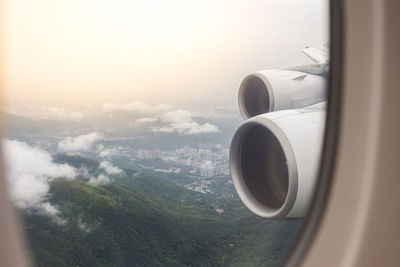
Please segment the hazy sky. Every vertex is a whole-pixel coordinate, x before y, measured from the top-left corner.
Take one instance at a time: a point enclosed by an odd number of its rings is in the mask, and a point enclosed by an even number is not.
[[[5,87],[10,105],[23,107],[28,105],[52,107],[81,106],[101,106],[105,103],[112,102],[123,104],[138,101],[154,106],[162,103],[199,111],[212,109],[216,107],[236,107],[237,90],[241,80],[247,73],[267,68],[286,67],[309,62],[301,52],[303,46],[327,43],[327,0],[244,0],[240,1],[230,0],[37,0],[6,0],[5,5],[4,53],[6,74]]]

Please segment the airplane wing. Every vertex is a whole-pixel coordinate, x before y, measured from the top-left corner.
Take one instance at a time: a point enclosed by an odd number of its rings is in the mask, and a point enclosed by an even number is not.
[[[328,63],[329,59],[329,51],[327,47],[319,46],[307,46],[302,50],[304,54],[308,56],[311,60],[318,64]]]

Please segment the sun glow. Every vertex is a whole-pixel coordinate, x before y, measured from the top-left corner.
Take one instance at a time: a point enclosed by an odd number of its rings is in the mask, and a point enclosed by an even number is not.
[[[318,25],[315,20],[322,22],[322,12],[317,12],[313,19],[304,21],[305,11],[323,7],[323,0],[311,8],[294,0],[281,4],[268,0],[242,1],[188,0],[43,0],[32,1],[22,0],[6,0],[4,8],[4,26],[5,88],[11,102],[23,104],[52,105],[77,105],[89,102],[94,103],[143,101],[152,104],[164,103],[194,105],[202,106],[201,102],[236,105],[236,89],[242,77],[247,73],[255,70],[294,64],[304,59],[299,51],[303,47],[312,43],[320,43],[325,24]],[[289,4],[293,9],[302,8],[303,12],[291,14],[286,10]],[[283,20],[281,13],[287,14]]]

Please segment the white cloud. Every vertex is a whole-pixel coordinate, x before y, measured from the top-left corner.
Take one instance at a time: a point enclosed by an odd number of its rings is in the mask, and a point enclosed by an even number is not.
[[[45,203],[41,203],[41,205],[40,205],[42,210],[47,214],[55,216],[56,215],[60,212],[53,206],[48,202],[43,202]]]
[[[157,118],[151,117],[142,117],[144,118],[140,118],[136,120],[135,119],[135,124],[149,124],[153,123],[157,121]]]
[[[66,164],[55,164],[50,154],[40,149],[28,146],[26,143],[7,139],[3,141],[5,158],[7,170],[7,181],[11,198],[16,205],[21,208],[33,208],[43,213],[53,216],[58,215],[58,210],[48,202],[49,183],[54,179],[61,178],[74,179],[76,176],[76,170],[72,167]],[[61,224],[61,218],[58,218]]]
[[[111,113],[112,112],[119,112],[123,111],[128,112],[147,113],[151,112],[152,107],[146,103],[145,103],[137,101],[134,102],[121,104],[117,103],[107,103],[103,104],[102,109],[105,112]]]
[[[110,162],[105,160],[100,163],[99,168],[100,170],[104,170],[105,174],[100,174],[96,177],[97,176],[90,176],[88,171],[84,173],[84,177],[89,177],[90,177],[89,181],[87,182],[90,184],[94,186],[103,185],[107,184],[111,182],[109,175],[115,175],[123,173],[123,170],[115,166]],[[81,171],[82,167],[80,170]]]
[[[212,133],[219,131],[218,127],[209,123],[201,124],[193,120],[193,114],[187,111],[181,110],[177,110],[175,111],[171,111],[161,115],[161,121],[165,123],[165,125],[160,127],[156,127],[152,128],[152,131],[157,132],[171,133],[176,132],[180,134],[189,134]]]
[[[116,103],[112,102],[108,103],[104,103],[102,107],[102,110],[107,113],[120,112],[138,113],[143,114],[150,114],[159,112],[163,112],[174,109],[172,105],[164,104],[160,104],[156,106],[151,106],[148,104],[143,102],[137,101],[133,101],[135,102],[125,103]]]
[[[113,165],[111,162],[107,161],[102,161],[100,164],[99,168],[104,170],[108,175],[112,175],[121,174],[123,172],[122,169],[119,168]]]
[[[58,119],[62,120],[65,119],[78,120],[82,119],[83,115],[81,112],[73,111],[58,107],[51,107],[43,106],[39,108],[39,113],[43,114],[45,116],[50,119]]]
[[[152,110],[151,106],[145,103],[136,101],[135,102],[129,103],[127,103],[120,105],[120,109],[123,111],[129,112],[148,113]]]
[[[97,151],[99,156],[103,158],[109,158],[115,155],[118,155],[123,148],[121,146],[113,147],[107,147],[107,148],[102,144],[101,144],[97,146]]]
[[[105,175],[101,174],[96,177],[92,177],[89,181],[89,184],[96,186],[99,185],[108,184],[110,181],[109,177]]]
[[[93,145],[97,142],[103,139],[103,135],[97,132],[92,133],[75,137],[67,137],[61,141],[60,141],[58,145],[58,149],[61,151],[75,151],[79,150],[86,151],[90,150]]]
[[[100,152],[99,151],[99,156],[103,158],[108,158],[114,155],[115,155],[115,151],[110,149],[106,149],[104,150]]]
[[[206,123],[202,125],[200,125],[196,123],[197,125],[193,127],[192,127],[185,133],[188,134],[192,134],[209,133],[214,133],[219,131],[218,127],[209,123]]]
[[[70,120],[74,121],[81,120],[85,115],[81,112],[74,110],[67,109],[67,108],[47,106],[38,106],[26,105],[22,106],[10,104],[4,108],[5,112],[13,115],[26,117],[40,119],[63,120]]]
[[[93,232],[91,231],[95,228],[91,226],[90,225],[82,220],[82,216],[80,214],[78,217],[78,228],[84,232],[88,233]]]
[[[177,111],[173,111],[165,113],[162,117],[162,120],[166,122],[173,123],[178,121],[179,122],[191,122],[192,120],[192,113],[182,110],[175,110]]]

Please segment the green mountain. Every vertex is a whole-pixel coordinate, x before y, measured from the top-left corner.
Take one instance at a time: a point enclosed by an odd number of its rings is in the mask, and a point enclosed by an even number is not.
[[[52,182],[49,201],[59,209],[62,220],[28,211],[22,211],[22,216],[34,262],[38,266],[275,266],[279,264],[295,238],[301,223],[300,221],[278,222],[261,219],[251,214],[240,203],[238,199],[224,201],[214,197],[190,191],[164,180],[143,174],[136,174],[104,186],[92,186],[82,180],[72,180],[57,179]],[[219,215],[214,209],[219,205],[225,207],[227,211]]]

